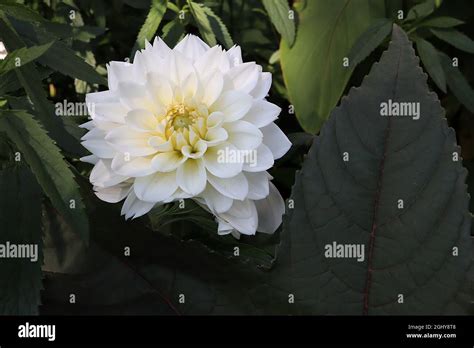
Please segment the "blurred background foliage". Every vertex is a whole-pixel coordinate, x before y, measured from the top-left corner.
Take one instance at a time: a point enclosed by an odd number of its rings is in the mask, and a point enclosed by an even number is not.
[[[11,231],[0,236],[7,241],[12,230],[19,230],[25,241],[44,239],[44,264],[34,267],[12,263],[0,267],[0,278],[14,278],[19,269],[22,276],[0,291],[0,314],[54,313],[176,313],[176,299],[165,298],[162,291],[172,294],[177,285],[203,291],[202,308],[183,308],[186,313],[215,312],[209,305],[218,290],[208,290],[214,282],[225,288],[232,286],[219,278],[221,274],[242,264],[253,269],[265,270],[272,267],[280,235],[234,238],[217,236],[212,218],[188,201],[184,210],[173,204],[154,210],[150,216],[127,222],[120,217],[118,205],[105,204],[95,197],[88,182],[91,166],[78,160],[86,154],[79,141],[84,131],[77,126],[87,120],[87,115],[55,117],[55,103],[84,101],[85,93],[107,89],[106,64],[112,60],[133,61],[134,53],[157,34],[172,48],[187,32],[198,35],[210,45],[219,44],[228,49],[235,44],[242,46],[243,61],[255,61],[274,75],[269,100],[283,108],[278,123],[293,143],[293,148],[270,171],[285,199],[289,197],[295,176],[313,139],[342,97],[352,86],[358,86],[387,47],[393,23],[397,23],[408,33],[429,76],[430,87],[440,98],[450,125],[455,128],[466,167],[474,170],[474,76],[472,55],[474,51],[474,8],[471,0],[294,0],[115,0],[105,1],[83,0],[0,0],[0,38],[9,54],[0,64],[0,184],[3,230]],[[69,307],[71,288],[82,298],[80,306]],[[131,280],[139,282],[111,297],[106,295]],[[195,267],[196,254],[208,267],[207,272]],[[27,202],[28,206],[9,205],[7,200]],[[14,64],[18,56],[23,64],[19,67]],[[123,254],[127,247],[131,248],[130,256]],[[239,257],[235,257],[235,246],[239,246]],[[32,225],[19,223],[27,218]],[[457,58],[458,66],[452,66],[453,58]],[[45,278],[42,282],[40,266]]]

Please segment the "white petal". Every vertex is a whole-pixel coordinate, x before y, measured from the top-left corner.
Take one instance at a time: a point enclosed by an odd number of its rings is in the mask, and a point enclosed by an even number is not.
[[[207,119],[207,127],[208,129],[211,128],[219,127],[223,122],[224,118],[224,114],[222,112],[218,112],[218,111],[210,114]]]
[[[91,118],[97,121],[106,121],[118,123],[124,123],[124,118],[128,110],[121,104],[119,100],[113,102],[99,103],[95,103],[89,104],[89,111]]]
[[[188,58],[194,61],[201,57],[209,48],[209,46],[197,36],[188,34],[174,47],[174,50],[178,51]]]
[[[97,197],[103,201],[110,203],[116,203],[124,199],[130,191],[131,187],[131,183],[125,183],[117,185],[111,187],[103,188],[96,186],[93,188]]]
[[[255,88],[249,93],[256,99],[262,99],[266,97],[270,89],[272,81],[272,77],[271,73],[267,72],[264,72],[260,74],[260,76],[259,80]]]
[[[146,109],[158,115],[162,110],[161,105],[156,102],[156,99],[152,98],[149,93],[149,89],[144,85],[132,82],[122,82],[118,84],[118,89],[120,94],[120,98],[121,102],[131,109]]]
[[[208,106],[211,106],[217,99],[220,95],[223,89],[224,81],[221,73],[215,72],[207,81],[203,83],[204,93],[202,101],[204,103]]]
[[[97,103],[101,103],[116,102],[118,99],[118,95],[114,92],[110,90],[105,91],[97,92],[87,94],[85,99],[86,101],[86,105],[92,105]]]
[[[182,84],[189,74],[194,73],[194,68],[191,60],[187,58],[179,52],[173,50],[164,58],[163,63],[161,68],[163,72],[168,76],[170,81],[176,86],[178,86]]]
[[[187,145],[181,148],[181,152],[185,157],[193,159],[201,158],[203,156],[207,149],[207,145],[203,140],[199,140],[194,146]]]
[[[255,205],[253,201],[248,199],[243,201],[234,200],[231,208],[226,212],[218,215],[223,219],[240,233],[248,235],[254,235],[256,232],[258,224],[258,219],[259,219]]]
[[[158,122],[156,118],[153,113],[145,109],[135,109],[128,112],[125,118],[126,123],[134,130],[141,132],[144,131],[154,131],[158,124]]]
[[[129,177],[140,177],[149,175],[156,171],[152,166],[152,162],[150,157],[131,157],[122,153],[118,153],[112,161],[111,166],[112,170],[117,174]]]
[[[123,126],[114,129],[108,133],[105,139],[116,149],[120,152],[122,152],[131,156],[145,156],[150,155],[156,153],[156,149],[148,144],[148,140],[150,137],[148,133],[138,132],[134,131],[127,126]]]
[[[222,213],[230,209],[232,205],[233,199],[224,195],[223,195],[216,190],[210,185],[207,185],[206,189],[201,194],[205,201],[208,207],[214,212],[218,213]]]
[[[95,122],[93,120],[89,120],[91,121],[88,121],[80,125],[79,126],[79,127],[84,129],[91,130],[94,128],[95,128]]]
[[[182,155],[181,151],[172,151],[160,153],[154,156],[152,160],[152,165],[154,169],[160,172],[168,172],[176,170],[186,159],[186,157]]]
[[[229,143],[223,143],[209,148],[204,155],[203,158],[205,166],[208,171],[215,176],[222,178],[226,178],[233,177],[242,171],[243,165],[240,159],[239,155],[240,153],[236,147]]]
[[[107,65],[108,79],[108,83],[110,90],[116,90],[119,83],[125,81],[136,81],[139,77],[137,73],[137,69],[129,62],[112,61]]]
[[[178,187],[176,179],[176,171],[172,172],[166,173],[156,173],[148,176],[137,178],[134,183],[134,191],[138,198],[144,201],[151,202],[156,202],[165,201],[174,194]]]
[[[248,94],[255,88],[259,80],[260,75],[261,71],[261,67],[253,62],[246,62],[235,67],[231,69],[227,72],[227,76],[232,80],[234,88],[237,90],[244,92]]]
[[[256,161],[248,163],[247,162],[243,164],[243,170],[249,172],[257,172],[264,171],[272,167],[274,163],[273,155],[269,148],[266,145],[262,144],[257,148],[256,157]]]
[[[276,187],[270,182],[270,192],[268,197],[262,200],[256,200],[255,203],[258,213],[258,231],[265,233],[274,233],[280,225],[282,221],[282,217],[285,211],[285,207],[283,199],[280,194]]]
[[[230,63],[232,67],[237,65],[242,64],[242,57],[241,50],[240,46],[238,46],[234,45],[232,48],[227,51],[227,54],[229,58]]]
[[[82,140],[82,145],[92,153],[98,157],[103,158],[113,158],[117,151],[105,140],[105,132],[97,128],[94,128],[82,137],[83,141]]]
[[[210,108],[211,111],[221,111],[224,115],[225,122],[232,122],[237,120],[241,118],[248,112],[252,105],[252,97],[247,94],[237,91],[229,91],[222,93],[216,101]]]
[[[269,195],[269,175],[265,172],[255,172],[257,173],[246,172],[245,175],[247,179],[249,186],[248,199],[257,200],[263,199]]]
[[[261,129],[263,136],[263,142],[271,151],[273,155],[274,159],[278,159],[288,152],[292,144],[286,136],[281,130],[275,123],[271,123]]]
[[[121,215],[125,215],[126,219],[139,217],[147,213],[154,207],[155,203],[140,201],[132,190],[127,197],[122,207]]]
[[[84,156],[80,158],[80,161],[87,163],[93,164],[94,165],[99,161],[99,157],[98,157],[94,155],[87,155],[89,156]]]
[[[172,104],[174,96],[173,87],[171,83],[166,77],[161,74],[155,72],[147,73],[147,87],[151,96],[157,100],[160,105],[165,108]]]
[[[183,81],[180,86],[175,89],[175,97],[176,99],[176,94],[180,93],[179,94],[180,98],[180,101],[185,101],[190,99],[196,95],[198,88],[198,80],[197,75],[194,71],[187,75],[187,76]],[[180,91],[177,93],[176,92],[176,90]]]
[[[178,167],[177,172],[177,181],[180,188],[184,191],[192,195],[198,195],[205,189],[207,181],[207,177],[205,168],[202,159],[187,159],[183,164]]]
[[[215,176],[211,174],[208,174],[207,179],[216,190],[222,194],[230,198],[240,200],[244,200],[248,193],[248,183],[244,173],[240,173],[232,178],[220,178]]]
[[[262,142],[263,134],[257,127],[250,123],[245,121],[240,120],[230,123],[226,123],[224,126],[227,131],[229,135],[228,141],[234,145],[241,150],[253,150],[257,148]]]
[[[207,50],[196,62],[195,60],[194,66],[202,79],[206,79],[210,74],[217,70],[219,70],[222,74],[228,71],[230,67],[229,59],[226,52],[224,52],[220,46],[215,46]]]
[[[119,175],[113,172],[111,168],[111,160],[99,160],[93,168],[90,174],[90,181],[93,185],[101,187],[108,187],[113,186],[122,182],[128,179],[128,177]]]
[[[263,127],[269,124],[275,120],[281,112],[281,108],[276,105],[265,100],[258,100],[254,101],[252,106],[246,115],[241,119],[250,123],[259,128]]]
[[[223,142],[227,140],[228,139],[228,135],[227,131],[223,128],[210,128],[206,133],[204,140],[210,146],[218,144]]]
[[[216,221],[218,222],[218,235],[226,235],[231,233],[234,229],[230,224],[226,222],[222,219],[218,217],[216,217]]]
[[[163,203],[167,203],[182,199],[185,199],[192,198],[192,195],[189,194],[185,192],[178,187],[178,188],[169,199],[163,201]]]
[[[162,58],[163,58],[168,55],[171,51],[171,50],[163,40],[157,36],[156,36],[154,41],[153,44],[153,50],[156,55]]]

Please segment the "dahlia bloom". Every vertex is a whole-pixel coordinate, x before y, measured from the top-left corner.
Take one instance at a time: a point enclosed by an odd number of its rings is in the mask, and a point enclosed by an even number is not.
[[[83,145],[93,154],[81,159],[94,165],[90,178],[97,196],[104,201],[114,203],[126,199],[121,210],[125,218],[134,218],[147,213],[155,206],[181,199],[190,198],[215,215],[219,234],[254,234],[258,231],[272,234],[281,223],[284,206],[283,200],[267,172],[274,162],[288,151],[291,143],[274,122],[282,109],[264,99],[271,85],[271,75],[253,62],[242,63],[240,47],[236,46],[227,51],[218,46],[211,48],[196,36],[188,35],[171,50],[159,37],[135,55],[133,63],[112,61],[108,66],[109,90],[87,94],[86,100],[92,120],[81,126],[89,130],[83,138]]]

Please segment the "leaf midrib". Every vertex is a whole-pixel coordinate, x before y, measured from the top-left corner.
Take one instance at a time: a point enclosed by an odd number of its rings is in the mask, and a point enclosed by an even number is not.
[[[366,282],[364,290],[363,309],[363,315],[368,315],[369,309],[369,299],[372,282],[372,275],[373,269],[372,267],[374,255],[374,249],[377,227],[377,219],[378,211],[382,190],[382,186],[384,175],[384,171],[385,161],[388,154],[387,151],[392,123],[391,121],[391,117],[388,117],[387,126],[385,132],[383,154],[379,166],[377,182],[377,186],[374,198],[374,210],[372,220],[372,224],[368,247],[367,271],[366,274]],[[402,48],[400,46],[395,79],[395,85],[393,89],[392,96],[393,100],[397,100],[395,97],[399,79],[400,64]]]

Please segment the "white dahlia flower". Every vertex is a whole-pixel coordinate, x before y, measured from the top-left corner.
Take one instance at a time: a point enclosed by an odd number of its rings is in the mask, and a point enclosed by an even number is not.
[[[271,177],[266,171],[289,150],[291,143],[274,122],[282,109],[264,99],[271,85],[271,75],[254,62],[242,63],[240,47],[236,46],[227,51],[218,46],[211,48],[196,36],[188,35],[171,50],[159,37],[135,55],[133,63],[112,61],[108,66],[109,91],[87,94],[86,100],[92,120],[82,126],[90,131],[82,138],[83,144],[93,154],[82,159],[95,165],[89,177],[97,196],[106,202],[118,202],[125,198],[121,213],[127,218],[140,216],[150,211],[154,206],[190,197],[216,216],[219,234],[254,234],[258,231],[272,234],[281,223],[284,203],[278,191],[270,181]]]

